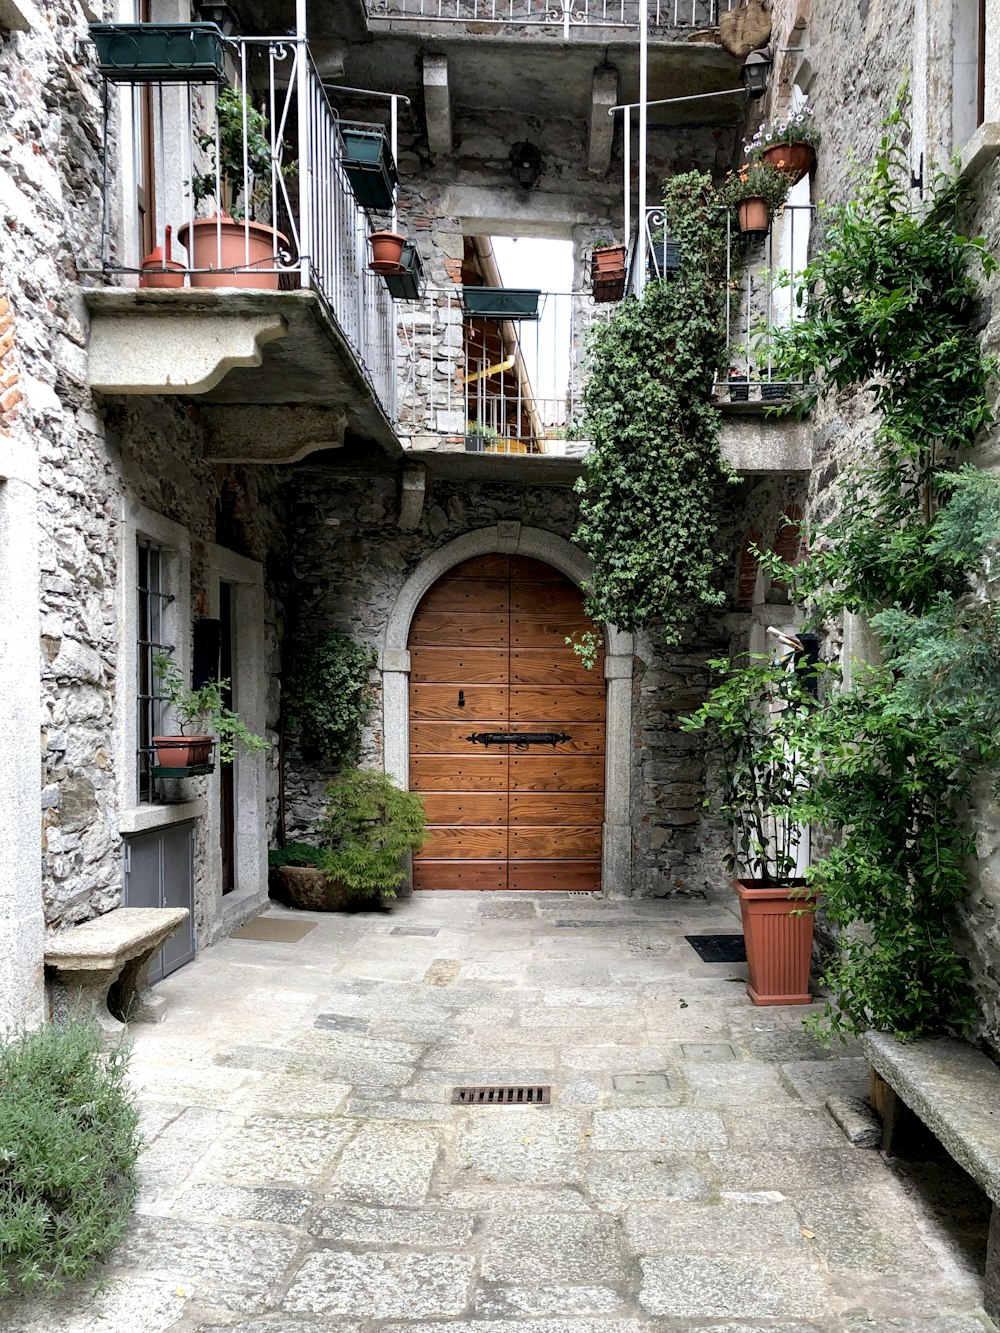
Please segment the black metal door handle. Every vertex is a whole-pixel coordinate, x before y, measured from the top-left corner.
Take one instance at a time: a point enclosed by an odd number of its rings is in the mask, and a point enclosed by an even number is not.
[[[534,744],[545,744],[554,746],[572,739],[568,733],[554,732],[529,733],[495,732],[481,732],[471,734],[464,739],[474,743],[482,744],[487,747],[491,745],[511,745],[517,748],[525,748]]]

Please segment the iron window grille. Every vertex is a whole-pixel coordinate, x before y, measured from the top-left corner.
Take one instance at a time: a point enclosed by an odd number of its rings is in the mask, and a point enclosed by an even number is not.
[[[167,702],[161,691],[153,665],[157,653],[173,651],[166,637],[167,608],[175,598],[165,588],[166,559],[163,548],[140,535],[137,539],[137,584],[138,614],[137,663],[137,737],[136,768],[139,803],[155,803],[163,800],[161,781],[154,776],[155,754],[152,737],[163,732],[166,719]]]

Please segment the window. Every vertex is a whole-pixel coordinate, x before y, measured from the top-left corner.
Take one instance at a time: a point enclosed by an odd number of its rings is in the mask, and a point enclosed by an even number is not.
[[[141,535],[137,540],[137,715],[136,738],[137,789],[140,802],[151,803],[161,799],[161,784],[154,774],[155,756],[151,738],[161,732],[165,722],[166,705],[153,668],[153,659],[159,651],[172,651],[172,645],[167,641],[166,612],[173,598],[165,589],[165,560],[163,548]]]
[[[986,0],[952,0],[952,144],[954,149],[961,150],[985,119]]]

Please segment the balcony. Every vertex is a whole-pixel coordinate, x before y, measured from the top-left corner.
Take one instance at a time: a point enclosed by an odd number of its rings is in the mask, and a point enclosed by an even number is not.
[[[482,30],[482,25],[488,25],[497,30],[526,28],[550,30],[569,40],[581,30],[603,31],[637,29],[645,6],[640,0],[365,0],[365,12],[369,27],[375,29],[419,29],[427,25],[466,25],[472,30]],[[650,32],[657,35],[682,38],[692,32],[718,27],[719,13],[732,9],[738,0],[650,0],[647,11]]]
[[[369,270],[368,236],[386,223],[358,205],[348,177],[344,136],[304,40],[266,37],[225,40],[224,83],[105,83],[106,143],[122,142],[119,164],[106,152],[103,188],[103,243],[99,266],[87,272],[101,284],[84,292],[91,317],[88,376],[93,389],[107,394],[175,394],[210,404],[276,405],[291,402],[313,406],[306,438],[276,441],[268,413],[245,413],[245,428],[216,456],[281,461],[342,442],[345,431],[396,452],[396,319],[386,283]]]

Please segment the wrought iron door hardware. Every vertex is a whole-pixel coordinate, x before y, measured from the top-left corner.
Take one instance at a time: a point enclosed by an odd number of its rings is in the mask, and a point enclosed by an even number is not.
[[[558,744],[572,740],[570,734],[558,732],[522,733],[494,732],[472,733],[464,739],[471,742],[481,744],[487,747],[491,745],[511,745],[520,750],[533,745],[550,745],[554,747]]]

